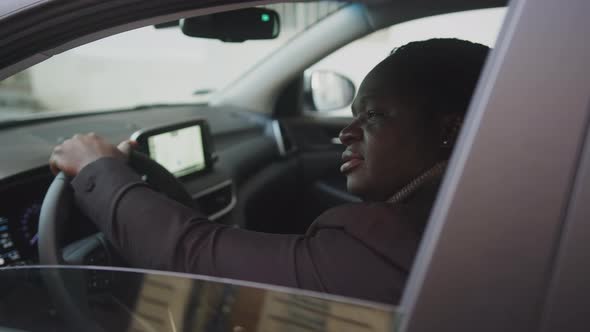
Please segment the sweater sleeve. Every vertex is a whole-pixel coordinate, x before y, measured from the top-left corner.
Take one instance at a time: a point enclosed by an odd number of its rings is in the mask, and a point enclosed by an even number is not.
[[[127,260],[135,267],[177,271],[293,287],[390,302],[394,292],[384,295],[378,283],[390,284],[403,279],[404,271],[398,271],[376,254],[361,241],[347,233],[344,227],[321,227],[321,220],[315,222],[312,230],[305,235],[270,234],[239,229],[209,221],[203,214],[174,201],[148,187],[136,173],[123,162],[112,158],[102,158],[86,166],[72,181],[77,203]],[[371,275],[372,281],[366,279]]]

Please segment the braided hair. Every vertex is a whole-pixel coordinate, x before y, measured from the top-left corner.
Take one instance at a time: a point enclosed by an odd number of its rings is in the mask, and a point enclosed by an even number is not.
[[[447,38],[412,42],[394,49],[383,62],[389,70],[395,81],[402,83],[395,86],[395,94],[401,98],[410,98],[412,103],[418,102],[419,109],[425,111],[428,117],[450,113],[458,113],[462,115],[466,112],[490,48],[484,45],[463,40]]]

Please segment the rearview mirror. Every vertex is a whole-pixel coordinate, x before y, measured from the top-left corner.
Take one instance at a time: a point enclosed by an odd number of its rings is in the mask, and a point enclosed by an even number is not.
[[[205,38],[218,39],[227,42],[242,42],[248,40],[273,39],[279,35],[280,29],[279,15],[276,11],[264,8],[248,8],[233,11],[218,13],[202,16],[194,17],[181,20],[180,24],[182,32],[187,36]]]
[[[346,77],[340,74],[330,71],[321,70],[317,71],[306,72],[304,78],[304,92],[307,110],[322,112],[337,110],[344,108],[351,104],[354,98],[356,90],[354,83]]]

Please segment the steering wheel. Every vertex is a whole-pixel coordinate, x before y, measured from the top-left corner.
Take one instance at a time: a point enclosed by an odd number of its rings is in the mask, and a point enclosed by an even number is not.
[[[39,260],[42,265],[100,265],[104,266],[121,265],[123,261],[102,233],[98,233],[70,244],[62,250],[61,243],[74,204],[72,191],[70,185],[70,180],[64,173],[59,173],[52,182],[43,201],[40,214],[38,230],[38,242]],[[66,316],[66,320],[78,330],[95,331],[103,330],[91,321],[88,304],[88,296],[108,289],[113,281],[113,274],[107,270],[92,270],[90,274],[87,269],[42,269],[42,276],[58,308]],[[137,172],[143,175],[146,182],[169,197],[190,207],[192,201],[191,197],[184,187],[170,172],[147,156],[136,151],[131,151],[129,158],[129,165]]]

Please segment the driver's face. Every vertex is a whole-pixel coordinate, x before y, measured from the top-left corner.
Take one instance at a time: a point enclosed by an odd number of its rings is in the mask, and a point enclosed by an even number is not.
[[[431,165],[436,154],[430,136],[418,113],[413,111],[394,96],[395,88],[388,70],[383,70],[383,62],[370,72],[361,85],[352,106],[353,121],[340,132],[340,139],[347,147],[343,155],[343,163],[340,170],[347,176],[347,187],[350,192],[360,196],[365,200],[378,201],[385,200],[396,192]]]

